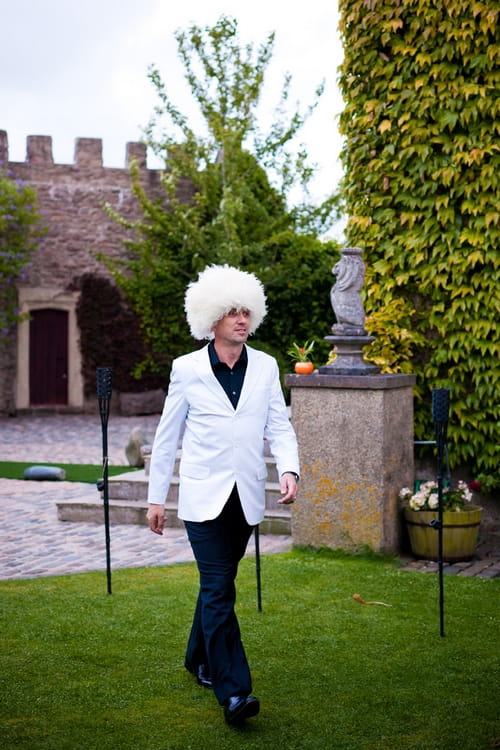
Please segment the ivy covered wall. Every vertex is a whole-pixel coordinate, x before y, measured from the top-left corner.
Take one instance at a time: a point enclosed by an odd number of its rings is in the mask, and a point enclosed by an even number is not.
[[[367,327],[378,336],[370,357],[389,371],[413,371],[417,376],[415,424],[417,439],[432,439],[431,390],[436,387],[451,388],[449,441],[451,464],[466,466],[482,477],[486,487],[499,486],[500,359],[500,119],[498,73],[500,60],[499,5],[471,0],[340,0],[341,24],[345,55],[340,81],[345,102],[340,124],[345,142],[343,157],[345,170],[344,197],[349,218],[347,232],[349,244],[362,247],[367,268],[366,293]]]

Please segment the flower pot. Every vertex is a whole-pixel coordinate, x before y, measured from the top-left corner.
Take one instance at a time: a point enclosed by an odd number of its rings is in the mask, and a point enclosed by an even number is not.
[[[452,562],[470,560],[474,553],[477,544],[479,528],[483,509],[478,506],[470,505],[465,511],[443,511],[443,561]],[[439,532],[434,528],[430,526],[430,522],[438,519],[438,511],[416,511],[405,507],[404,515],[408,530],[411,547],[413,554],[421,559],[438,560],[438,540]]]
[[[294,367],[295,373],[300,374],[309,374],[313,372],[314,366],[312,362],[296,362]]]

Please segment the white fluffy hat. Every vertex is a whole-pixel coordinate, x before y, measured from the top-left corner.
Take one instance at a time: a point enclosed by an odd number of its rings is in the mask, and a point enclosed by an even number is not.
[[[250,334],[254,333],[266,315],[266,299],[262,283],[253,274],[228,265],[210,265],[199,274],[198,280],[189,284],[185,296],[185,311],[192,336],[199,340],[213,338],[212,327],[232,309],[248,309],[250,313]]]

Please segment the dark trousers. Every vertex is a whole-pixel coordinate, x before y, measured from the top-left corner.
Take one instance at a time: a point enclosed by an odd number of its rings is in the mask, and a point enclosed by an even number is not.
[[[197,563],[200,576],[200,587],[191,631],[186,652],[186,667],[194,672],[199,664],[206,665],[214,683],[214,692],[221,705],[232,695],[248,696],[251,692],[251,675],[241,638],[239,625],[234,609],[236,594],[235,581],[239,563],[245,552],[253,527],[247,524],[242,510],[238,493],[235,486],[222,512],[216,519],[203,522],[185,522],[186,531]]]

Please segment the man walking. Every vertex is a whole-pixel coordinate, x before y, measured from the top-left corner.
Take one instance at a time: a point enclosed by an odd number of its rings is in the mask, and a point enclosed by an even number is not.
[[[238,567],[253,529],[264,518],[267,469],[264,457],[264,439],[268,443],[277,465],[281,491],[280,503],[293,503],[296,496],[299,467],[296,437],[289,420],[280,384],[278,367],[275,359],[246,345],[247,338],[258,328],[266,313],[266,300],[262,284],[253,274],[226,265],[208,267],[188,287],[185,298],[185,309],[192,336],[198,340],[209,339],[209,343],[199,350],[178,358],[173,363],[168,393],[153,444],[149,479],[148,518],[151,531],[162,535],[164,523],[164,504],[172,476],[180,436],[183,430],[178,509],[178,515],[184,522],[199,570],[200,588],[185,658],[185,667],[195,675],[199,684],[213,689],[228,724],[238,724],[259,713],[260,703],[252,693],[251,676],[234,608],[236,594],[235,583]]]

